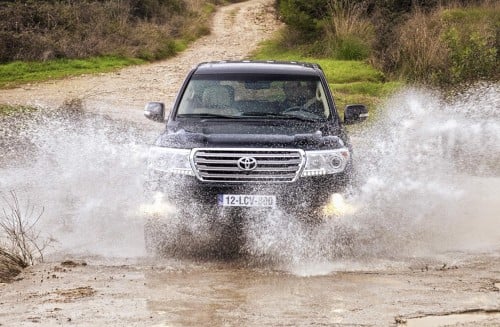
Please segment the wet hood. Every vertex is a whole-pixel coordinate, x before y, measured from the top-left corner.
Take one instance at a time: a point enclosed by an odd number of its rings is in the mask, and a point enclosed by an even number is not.
[[[286,121],[286,123],[274,121],[234,121],[211,120],[209,121],[199,121],[195,123],[182,123],[170,124],[167,129],[156,141],[157,146],[180,148],[213,147],[259,147],[282,148],[301,148],[306,150],[343,147],[346,140],[341,140],[339,131],[333,130],[323,123],[295,122]]]

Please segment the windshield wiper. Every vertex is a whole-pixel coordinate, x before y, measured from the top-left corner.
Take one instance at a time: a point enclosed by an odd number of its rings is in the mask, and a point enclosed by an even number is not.
[[[226,115],[205,113],[195,114],[178,114],[176,118],[198,118],[231,119],[243,119],[270,118],[292,120],[296,120],[312,122],[317,122],[322,119],[293,115],[288,114],[280,115],[271,113],[261,112],[247,112],[240,116],[232,116]]]
[[[282,116],[283,118],[288,119],[293,119],[302,121],[313,122],[318,122],[322,120],[318,118],[312,118],[299,116],[291,115],[285,115],[287,116]]]
[[[265,112],[246,112],[239,118],[244,118],[248,117],[249,118],[267,118],[288,119],[294,119],[304,121],[316,122],[320,120],[321,119],[294,115],[286,114],[279,115],[277,114]]]
[[[175,117],[180,118],[217,118],[234,119],[238,119],[241,117],[239,116],[234,116],[218,114],[204,113],[200,113],[202,114],[179,114]]]
[[[251,118],[260,117],[274,117],[278,118],[283,117],[282,115],[278,115],[274,113],[253,111],[255,112],[244,112],[242,116],[243,117],[253,117]]]

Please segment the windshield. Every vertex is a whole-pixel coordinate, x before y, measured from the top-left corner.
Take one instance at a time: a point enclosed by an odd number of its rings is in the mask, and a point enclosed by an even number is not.
[[[264,117],[268,119],[297,119],[314,121],[328,119],[331,114],[322,84],[318,76],[295,76],[244,74],[219,74],[217,75],[194,75],[187,86],[181,100],[176,117],[237,118],[249,118]]]

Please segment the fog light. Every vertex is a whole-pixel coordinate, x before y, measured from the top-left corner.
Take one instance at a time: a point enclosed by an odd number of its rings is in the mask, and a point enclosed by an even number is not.
[[[155,192],[153,203],[142,204],[139,209],[141,213],[145,214],[149,216],[160,217],[165,216],[166,214],[176,212],[176,207],[166,201],[164,195],[160,192]]]
[[[352,214],[356,212],[356,208],[350,204],[346,202],[342,194],[338,193],[331,194],[330,200],[323,209],[323,213],[328,216],[339,216],[348,214]]]

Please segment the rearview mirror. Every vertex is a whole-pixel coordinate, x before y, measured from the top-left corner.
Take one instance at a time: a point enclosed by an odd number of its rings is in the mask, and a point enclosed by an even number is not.
[[[368,110],[366,106],[362,104],[355,104],[351,105],[347,105],[345,108],[344,113],[344,123],[347,124],[353,124],[361,122],[365,120],[366,120],[369,115]]]
[[[164,103],[160,102],[150,102],[145,105],[144,113],[145,117],[151,120],[159,122],[164,122],[165,120],[165,107]]]

